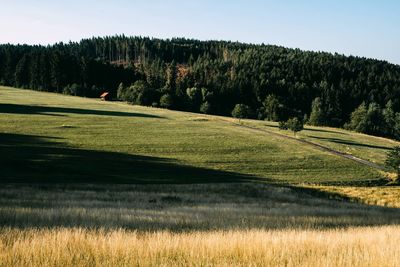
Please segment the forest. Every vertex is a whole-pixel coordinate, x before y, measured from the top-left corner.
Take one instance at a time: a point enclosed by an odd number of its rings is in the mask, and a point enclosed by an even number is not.
[[[291,118],[296,118],[313,125],[342,127],[360,132],[400,139],[400,66],[383,61],[323,52],[314,52],[262,44],[258,45],[224,41],[202,41],[182,38],[166,39],[157,39],[145,37],[129,37],[122,35],[106,37],[95,37],[78,42],[60,43],[46,46],[36,45],[18,45],[6,44],[0,45],[0,81],[1,85],[89,97],[97,97],[104,91],[110,92],[112,98],[136,104],[180,110],[230,116],[237,114],[237,109],[242,107],[241,117],[279,121],[285,121]]]

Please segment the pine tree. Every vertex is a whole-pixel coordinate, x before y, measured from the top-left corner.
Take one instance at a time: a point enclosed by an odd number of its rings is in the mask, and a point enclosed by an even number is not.
[[[165,92],[169,92],[170,94],[173,92],[175,92],[176,86],[177,67],[175,61],[172,61],[168,66],[166,76]]]
[[[29,71],[28,66],[29,68],[29,63],[28,56],[26,55],[24,55],[17,64],[15,72],[15,86],[24,88],[29,86],[29,82],[30,78],[29,75]]]

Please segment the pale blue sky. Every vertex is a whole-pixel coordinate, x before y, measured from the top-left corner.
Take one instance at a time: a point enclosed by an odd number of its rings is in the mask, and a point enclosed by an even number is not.
[[[161,38],[184,37],[205,40],[213,39],[272,44],[309,50],[335,52],[381,59],[400,64],[400,0],[265,0],[185,0],[113,0],[70,0],[66,1],[54,0],[38,0],[34,1],[22,0],[0,0],[1,13],[0,18],[0,43],[13,43],[46,44],[61,41],[76,41],[88,37],[120,34],[148,36]]]

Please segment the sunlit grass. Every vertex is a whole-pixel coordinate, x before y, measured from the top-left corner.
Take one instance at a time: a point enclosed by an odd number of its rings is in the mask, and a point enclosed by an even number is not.
[[[89,151],[100,151],[106,153],[121,153],[119,155],[155,157],[172,160],[177,164],[220,170],[255,176],[260,179],[271,182],[310,183],[326,183],[337,182],[348,183],[379,179],[380,175],[375,170],[291,140],[286,140],[276,136],[249,131],[215,117],[136,106],[120,103],[102,102],[98,100],[1,87],[0,92],[0,133],[14,135],[18,138],[33,139],[39,136],[43,142],[52,142],[57,148],[61,146]],[[16,151],[25,151],[24,154],[10,155],[9,151],[3,153],[1,159],[7,167],[11,164],[23,165],[31,152],[36,157],[44,153],[36,147],[32,152],[27,148],[18,147],[18,143],[7,147]],[[50,165],[64,156],[66,166],[70,158],[53,151],[45,155]],[[127,183],[130,177],[135,178],[135,171],[129,172],[129,164],[122,167]],[[78,162],[69,163],[77,170],[82,169],[81,174],[88,170]],[[5,179],[13,181],[12,171]],[[42,178],[46,178],[46,172],[39,171]],[[158,177],[148,176],[149,182]],[[56,177],[51,173],[53,181],[58,181]],[[31,171],[33,178],[37,169]],[[29,177],[28,173],[19,176]],[[26,178],[29,183],[35,180]],[[186,182],[190,182],[189,176]]]
[[[302,139],[325,146],[332,149],[383,165],[387,155],[388,150],[396,146],[400,145],[399,141],[348,131],[343,129],[326,127],[318,127],[306,125],[304,130],[296,134],[297,138]],[[249,125],[286,135],[293,136],[293,133],[289,131],[283,131],[278,129],[278,123],[266,121],[242,120],[245,125]]]
[[[119,230],[112,231],[75,229],[48,229],[38,230],[34,229],[22,230],[9,228],[0,230],[0,266],[294,266],[336,266],[341,267],[400,266],[400,253],[397,248],[400,241],[400,229],[397,225],[392,227],[354,228],[343,230],[282,230],[278,231],[250,230],[217,231],[178,233],[163,231],[148,233],[142,233]]]
[[[335,193],[341,195],[354,201],[371,205],[374,205],[400,208],[400,187],[396,186],[374,187],[361,187],[339,186],[312,186],[312,188],[325,192],[330,193]]]
[[[253,183],[239,184],[161,185],[5,185],[0,190],[0,266],[296,266],[398,266],[400,257],[396,246],[400,241],[399,210],[369,206],[317,197],[296,188],[285,188]]]

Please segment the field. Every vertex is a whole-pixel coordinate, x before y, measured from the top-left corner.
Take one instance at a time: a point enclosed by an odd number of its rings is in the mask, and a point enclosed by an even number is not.
[[[122,230],[109,231],[97,230],[69,229],[51,230],[46,229],[21,231],[8,229],[1,231],[0,237],[4,242],[0,259],[0,266],[164,266],[336,266],[347,267],[400,266],[400,254],[397,248],[400,238],[398,226],[386,226],[377,228],[352,228],[344,230],[286,230],[262,231],[258,230],[193,232],[175,233],[160,231],[152,233],[141,233]]]
[[[385,160],[387,151],[394,146],[400,145],[399,142],[392,140],[354,132],[350,132],[342,129],[325,127],[306,126],[305,130],[298,133],[297,136],[300,139],[309,141],[347,154],[356,156],[370,161],[379,164],[383,165]],[[246,125],[256,126],[261,129],[266,129],[270,131],[288,135],[293,135],[292,133],[285,131],[279,131],[277,122],[268,122],[260,123],[259,121],[247,120],[243,120]]]
[[[250,229],[283,229],[300,228],[314,229],[362,226],[375,226],[400,223],[400,212],[396,209],[332,200],[295,187],[277,187],[264,184],[248,183],[219,183],[216,184],[166,185],[69,185],[21,185],[9,184],[0,189],[0,222],[3,226],[24,228],[37,227],[75,227],[116,229],[121,228],[147,231],[164,230],[180,231],[185,230],[203,230]]]
[[[381,186],[385,173],[283,136],[242,127],[246,125],[284,135],[293,135],[278,130],[275,123],[248,120],[238,121],[221,117],[172,111],[26,90],[0,87],[0,160],[1,164],[0,189],[0,266],[71,266],[116,265],[121,266],[144,265],[169,265],[317,266],[398,266],[398,252],[400,213],[398,200],[400,192],[397,187]],[[308,127],[298,137],[382,165],[387,150],[398,143],[393,141],[330,128]]]
[[[217,183],[213,184],[159,185],[95,185],[79,184],[45,185],[7,184],[0,191],[0,266],[153,266],[157,265],[166,266],[317,266],[398,266],[400,257],[397,247],[400,237],[400,210],[334,200],[318,197],[297,188],[281,187],[252,183]]]
[[[4,162],[3,181],[14,182],[88,182],[111,181],[115,183],[146,182],[171,182],[178,183],[256,180],[290,183],[344,183],[349,184],[360,181],[380,179],[380,175],[374,170],[294,141],[263,133],[254,132],[212,116],[206,117],[201,115],[126,105],[121,103],[109,103],[91,99],[62,96],[53,94],[2,88],[0,92],[1,101],[0,110],[2,114],[0,121],[1,138],[8,146],[2,146],[1,162]],[[24,163],[25,168],[14,168]],[[47,168],[44,174],[41,168]]]

